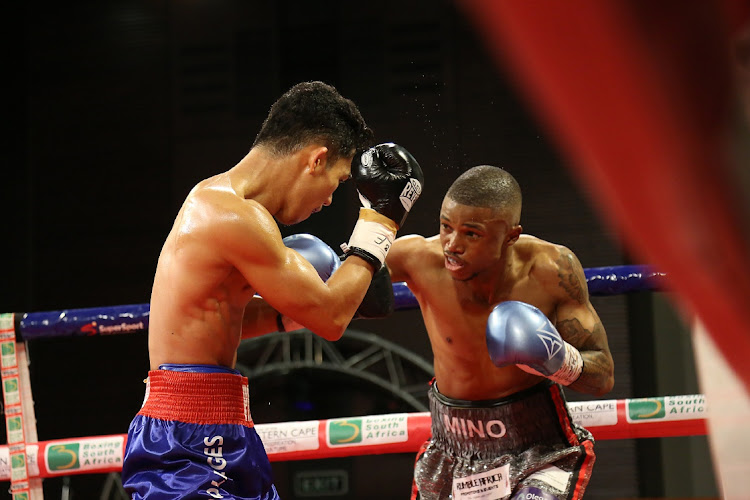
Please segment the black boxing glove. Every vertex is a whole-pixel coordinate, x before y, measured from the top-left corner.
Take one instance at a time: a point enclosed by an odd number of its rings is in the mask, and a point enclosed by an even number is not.
[[[352,176],[355,182],[361,203],[360,215],[349,242],[341,246],[347,255],[357,255],[371,263],[376,271],[381,267],[398,230],[421,193],[424,179],[421,168],[416,160],[406,149],[393,143],[384,143],[369,149],[354,157],[352,164]]]
[[[352,319],[382,319],[392,314],[395,309],[395,297],[388,267],[384,264],[379,270],[374,273],[372,280],[366,294]]]
[[[364,208],[370,208],[394,221],[400,229],[412,207],[421,194],[424,181],[424,176],[420,166],[415,158],[403,147],[393,143],[384,143],[369,149],[354,158],[352,162],[352,175],[361,201]]]

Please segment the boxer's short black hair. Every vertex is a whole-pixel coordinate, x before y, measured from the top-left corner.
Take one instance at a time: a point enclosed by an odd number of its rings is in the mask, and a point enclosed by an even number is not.
[[[332,86],[320,81],[298,83],[281,96],[272,106],[252,146],[264,146],[281,155],[293,153],[310,144],[318,142],[329,149],[328,157],[330,165],[340,158],[352,157],[356,151],[370,146],[374,136],[354,102],[344,97]]]
[[[469,169],[459,176],[453,183],[445,195],[460,204],[479,207],[517,210],[519,218],[522,201],[522,196],[520,186],[512,175],[504,169],[488,165],[481,165]]]

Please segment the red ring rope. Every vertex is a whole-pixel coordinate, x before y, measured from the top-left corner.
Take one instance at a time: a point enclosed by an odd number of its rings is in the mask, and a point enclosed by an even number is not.
[[[300,460],[375,454],[416,452],[422,443],[430,437],[430,416],[428,412],[419,412],[266,424],[255,425],[271,461]],[[633,399],[568,402],[573,420],[589,429],[597,440],[706,435],[706,404],[703,394]],[[121,471],[126,434],[53,440],[27,444],[28,470],[30,478]],[[9,450],[7,446],[0,446],[0,481],[10,480],[10,474],[7,467]]]

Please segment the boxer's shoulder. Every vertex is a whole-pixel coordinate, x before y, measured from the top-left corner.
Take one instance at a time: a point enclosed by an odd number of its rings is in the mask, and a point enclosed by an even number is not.
[[[240,196],[227,185],[218,182],[213,184],[199,184],[190,193],[186,199],[175,222],[175,226],[180,233],[188,233],[192,236],[207,235],[217,246],[223,241],[230,241],[234,238],[243,238],[252,235],[257,240],[265,236],[275,241],[279,240],[281,236],[274,218],[263,204],[253,199],[246,199]]]
[[[417,251],[424,250],[431,246],[433,246],[435,241],[437,241],[438,236],[427,237],[417,234],[407,234],[402,236],[401,236],[395,240],[394,245],[405,248],[411,251]]]
[[[515,258],[520,261],[529,263],[533,267],[536,272],[555,272],[559,267],[564,266],[573,258],[575,258],[572,251],[563,245],[553,243],[531,235],[522,235],[519,239],[513,246]]]
[[[565,292],[561,285],[569,284],[585,285],[585,278],[580,263],[574,253],[565,246],[540,239],[532,236],[524,235],[528,237],[519,240],[518,244],[514,246],[514,257],[532,281],[538,283],[553,297]]]
[[[390,267],[392,260],[403,262],[407,261],[414,262],[419,262],[420,267],[429,266],[434,262],[436,266],[443,267],[443,253],[437,236],[426,238],[423,236],[415,234],[410,234],[398,238],[394,243],[391,250],[392,255],[389,255],[388,262]]]
[[[415,278],[414,270],[419,269],[419,275],[423,277],[430,268],[442,269],[444,264],[442,250],[436,236],[428,238],[420,235],[410,234],[396,239],[388,255],[387,261],[393,281],[409,281]]]

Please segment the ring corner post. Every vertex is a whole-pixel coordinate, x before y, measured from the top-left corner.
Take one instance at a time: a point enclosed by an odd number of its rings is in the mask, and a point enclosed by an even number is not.
[[[750,447],[750,435],[747,431],[746,424],[750,419],[750,398],[740,378],[714,342],[709,332],[699,318],[695,319],[692,328],[692,336],[695,349],[695,359],[701,391],[705,394],[709,410],[707,422],[709,442],[713,458],[715,472],[722,499],[738,499],[746,497],[747,476],[750,471],[750,463],[746,452]]]

